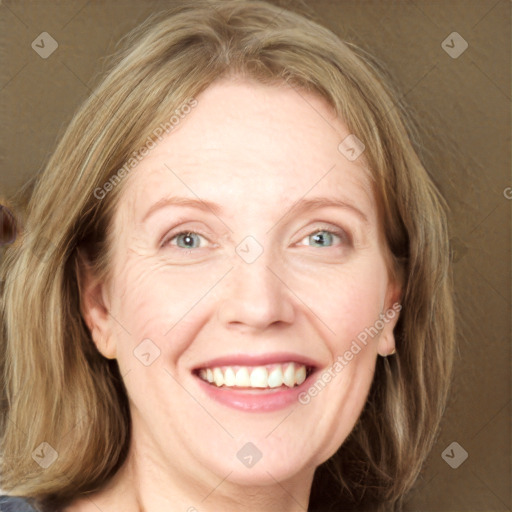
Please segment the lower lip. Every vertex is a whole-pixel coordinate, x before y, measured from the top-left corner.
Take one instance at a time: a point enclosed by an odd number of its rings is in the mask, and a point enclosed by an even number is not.
[[[250,393],[232,388],[223,387],[219,387],[210,384],[196,376],[200,387],[210,398],[222,404],[232,408],[249,412],[269,412],[284,409],[294,404],[298,404],[298,395],[308,387],[314,373],[312,373],[302,384],[293,388],[275,390],[263,390]]]

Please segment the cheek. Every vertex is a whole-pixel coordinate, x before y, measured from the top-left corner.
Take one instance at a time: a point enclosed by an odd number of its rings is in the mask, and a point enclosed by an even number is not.
[[[330,433],[322,442],[316,456],[316,462],[320,464],[329,458],[347,438],[357,421],[365,404],[373,378],[377,352],[377,343],[378,333],[373,330],[384,305],[387,283],[387,274],[385,264],[376,258],[371,262],[367,261],[337,269],[321,280],[317,279],[317,284],[323,284],[321,293],[318,287],[304,287],[311,290],[309,298],[315,305],[314,312],[328,327],[324,340],[331,354],[331,363],[319,373],[317,380],[298,398],[311,417],[318,418],[316,425],[317,431]]]
[[[213,312],[211,300],[216,293],[214,289],[230,268],[229,262],[218,262],[214,264],[173,266],[149,255],[131,253],[117,268],[112,308],[113,326],[122,343],[118,350],[133,355],[133,351],[143,340],[151,339],[169,362],[174,361],[183,353]],[[346,346],[362,331],[375,323],[383,305],[387,280],[386,266],[379,257],[357,258],[352,264],[324,266],[315,263],[299,268],[291,267],[279,269],[295,294],[302,300],[295,304],[317,325],[319,319],[325,328],[325,338],[333,355],[343,353]]]
[[[201,329],[201,320],[196,315],[201,309],[201,302],[220,279],[225,271],[221,268],[209,269],[191,265],[187,267],[172,267],[154,258],[138,255],[120,265],[115,280],[114,298],[112,306],[113,325],[117,338],[121,341],[118,351],[120,363],[132,355],[134,349],[144,340],[151,339],[156,345],[166,360],[173,361],[182,353],[193,338],[195,331]]]
[[[352,265],[334,267],[325,272],[305,273],[306,277],[300,277],[300,296],[304,297],[304,301],[327,328],[327,334],[332,350],[338,353],[364,330],[374,325],[380,314],[384,305],[387,286],[387,272],[384,262],[379,258],[357,261]]]

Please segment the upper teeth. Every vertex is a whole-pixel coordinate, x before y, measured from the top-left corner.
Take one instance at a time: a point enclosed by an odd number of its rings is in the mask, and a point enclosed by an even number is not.
[[[241,366],[229,366],[208,368],[199,370],[199,377],[208,382],[219,386],[234,387],[275,388],[284,385],[291,387],[302,384],[306,378],[306,366],[291,362],[289,363],[253,367]]]

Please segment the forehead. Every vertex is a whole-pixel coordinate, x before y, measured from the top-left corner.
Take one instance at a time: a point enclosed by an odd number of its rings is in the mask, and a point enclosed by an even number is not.
[[[213,84],[197,97],[198,104],[171,133],[158,142],[131,173],[123,195],[134,215],[167,194],[203,198],[220,203],[232,203],[239,207],[242,201],[247,209],[257,209],[272,204],[277,208],[304,197],[320,195],[350,197],[357,203],[363,203],[371,217],[374,202],[369,171],[365,168],[363,157],[351,162],[338,150],[339,143],[351,133],[323,98],[311,93],[296,90],[287,85],[268,86],[253,82],[226,79]]]

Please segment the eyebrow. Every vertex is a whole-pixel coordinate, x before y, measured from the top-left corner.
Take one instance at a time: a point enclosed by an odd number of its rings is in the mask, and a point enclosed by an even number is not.
[[[361,210],[351,203],[341,199],[325,197],[316,197],[314,198],[297,200],[282,218],[292,213],[300,213],[327,207],[336,207],[346,209],[357,215],[364,223],[369,224],[369,220],[366,214]]]
[[[144,222],[157,211],[167,206],[175,206],[190,207],[205,211],[210,211],[217,215],[221,214],[222,207],[216,203],[206,200],[196,199],[184,197],[166,197],[159,200],[155,203],[147,210],[142,219],[142,222]]]
[[[364,223],[369,224],[368,218],[364,212],[349,202],[337,198],[321,197],[300,199],[293,204],[280,219],[281,220],[285,217],[293,213],[301,213],[327,207],[335,207],[347,209],[358,216]],[[190,207],[205,211],[213,212],[216,216],[220,215],[223,209],[221,205],[211,201],[191,198],[174,196],[175,197],[166,197],[159,200],[148,209],[142,218],[142,222],[144,222],[157,211],[167,206],[173,206]]]

